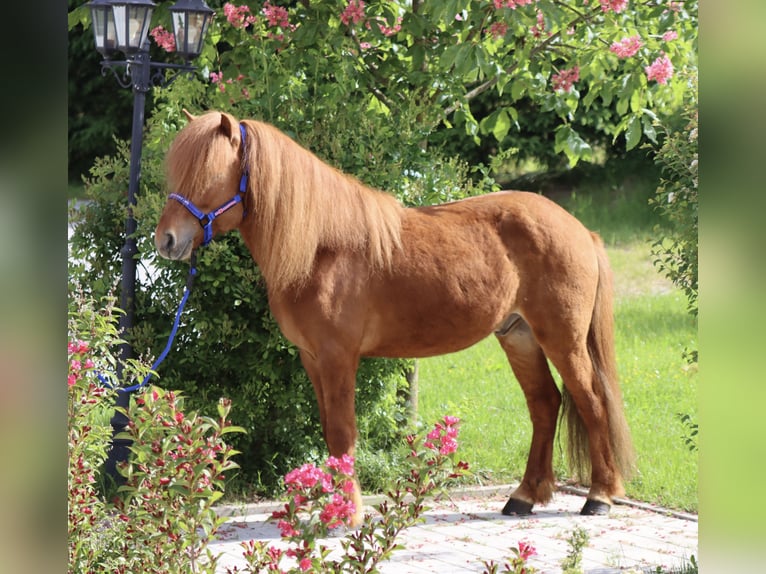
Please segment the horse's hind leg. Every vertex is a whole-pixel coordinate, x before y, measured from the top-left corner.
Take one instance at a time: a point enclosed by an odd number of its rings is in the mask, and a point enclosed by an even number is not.
[[[533,433],[526,470],[520,485],[511,495],[501,513],[507,515],[522,515],[530,513],[535,503],[547,503],[551,498],[556,485],[552,467],[552,453],[561,396],[553,379],[544,354],[525,321],[519,317],[507,331],[495,333],[508,358],[514,373],[525,395],[533,427]]]

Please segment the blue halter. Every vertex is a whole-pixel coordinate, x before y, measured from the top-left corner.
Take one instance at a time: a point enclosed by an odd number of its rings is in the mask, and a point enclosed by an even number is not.
[[[242,203],[247,187],[249,172],[249,168],[247,162],[247,155],[246,132],[244,127],[240,122],[239,126],[241,135],[242,148],[242,152],[245,165],[240,181],[239,190],[236,195],[218,208],[207,213],[205,213],[196,206],[188,199],[176,193],[171,193],[168,197],[176,200],[180,203],[193,215],[197,218],[204,231],[204,237],[201,245],[205,246],[209,244],[213,237],[212,225],[214,220],[222,214],[238,204]],[[243,208],[243,220],[246,213]]]

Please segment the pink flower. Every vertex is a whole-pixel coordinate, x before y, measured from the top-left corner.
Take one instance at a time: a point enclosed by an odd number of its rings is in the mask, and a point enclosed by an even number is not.
[[[622,12],[626,8],[628,4],[628,0],[600,0],[602,12],[607,12],[612,11],[616,13]]]
[[[324,491],[328,492],[332,490],[332,478],[312,463],[306,463],[300,467],[289,472],[284,478],[285,483],[288,487],[289,492],[300,489],[310,489],[320,483]]]
[[[77,342],[68,342],[68,354],[83,354],[89,352],[89,347],[87,342],[80,340],[75,341]]]
[[[209,76],[212,83],[217,83],[222,81],[223,77],[223,73],[221,72],[210,72]]]
[[[493,0],[494,5],[496,9],[506,8],[510,8],[514,11],[518,6],[522,6],[530,4],[534,1],[538,0]]]
[[[567,92],[570,91],[574,83],[579,80],[579,66],[575,66],[568,70],[563,70],[553,75],[552,80],[552,87],[554,91],[562,90]]]
[[[344,481],[341,485],[341,491],[345,493],[346,494],[351,494],[355,489],[355,485],[353,481],[351,480],[346,480],[348,481]]]
[[[378,27],[383,34],[388,37],[392,36],[398,33],[401,29],[402,17],[398,17],[394,26],[389,28],[385,23],[378,23]]]
[[[519,556],[522,560],[526,561],[531,557],[537,554],[536,550],[532,545],[525,541],[520,541],[518,544]]]
[[[74,374],[69,374],[68,377],[68,387],[71,387],[75,385],[77,381],[77,376]]]
[[[508,28],[507,24],[503,22],[493,22],[489,28],[489,33],[492,37],[496,39],[504,37],[507,32]]]
[[[439,449],[439,453],[446,456],[447,455],[454,453],[457,449],[458,444],[456,440],[450,437],[442,437],[441,445]]]
[[[647,80],[655,80],[660,84],[666,84],[668,79],[670,79],[673,75],[673,65],[667,55],[663,54],[662,56],[657,58],[650,66],[646,66],[645,69]]]
[[[545,30],[545,20],[544,15],[542,11],[538,9],[536,13],[536,24],[530,28],[530,31],[535,38],[539,38]]]
[[[308,571],[311,567],[311,562],[310,558],[306,557],[302,558],[299,563],[299,567],[303,572]]]
[[[279,520],[277,525],[283,538],[288,538],[298,536],[300,536],[300,532],[295,529],[292,524],[284,520]]]
[[[163,49],[167,52],[174,52],[176,48],[175,38],[172,32],[166,30],[161,26],[157,26],[151,30],[150,34],[159,47]]]
[[[610,51],[617,55],[617,57],[622,59],[630,57],[636,54],[643,45],[639,35],[636,35],[624,38],[618,42],[614,42],[610,47]]]
[[[427,435],[427,440],[423,443],[425,447],[438,452],[445,456],[453,453],[457,450],[458,442],[457,444],[458,429],[456,425],[460,422],[457,417],[445,416],[443,420],[447,425],[437,422],[432,430]]]
[[[224,6],[223,10],[228,22],[235,28],[243,28],[255,22],[256,18],[250,13],[250,9],[247,5],[237,6],[227,2]]]
[[[678,36],[677,32],[673,30],[668,30],[670,31],[665,32],[662,37],[665,42],[669,42],[674,40],[678,38]]]
[[[351,23],[356,24],[364,18],[364,12],[365,4],[363,0],[350,0],[340,17],[342,23],[348,26]]]
[[[274,27],[279,27],[287,29],[290,28],[288,12],[286,8],[278,6],[273,6],[270,2],[266,1],[262,10],[267,20],[269,26]]]
[[[347,476],[353,476],[354,472],[354,458],[347,454],[343,454],[340,459],[331,456],[327,459],[326,466],[335,471]]]
[[[332,497],[331,501],[327,503],[321,512],[319,517],[322,522],[332,528],[338,526],[343,522],[353,515],[355,511],[355,507],[354,503],[348,500],[341,495],[336,493]]]

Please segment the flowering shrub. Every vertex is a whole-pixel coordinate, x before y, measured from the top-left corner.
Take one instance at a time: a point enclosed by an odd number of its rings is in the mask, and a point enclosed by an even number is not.
[[[380,516],[366,514],[362,525],[341,541],[342,555],[333,561],[328,558],[329,549],[318,541],[332,529],[348,523],[356,508],[345,497],[353,488],[354,460],[346,455],[339,459],[331,456],[321,468],[308,463],[286,474],[287,501],[283,509],[272,513],[288,549],[281,549],[253,540],[242,543],[244,556],[248,565],[245,572],[277,571],[284,572],[375,572],[379,563],[389,557],[396,547],[396,537],[406,528],[418,522],[426,508],[425,499],[440,491],[454,479],[466,473],[468,465],[455,459],[459,422],[458,418],[446,416],[425,436],[409,435],[406,440],[410,452],[407,458],[409,473],[397,480],[387,493],[387,499],[375,507]],[[241,572],[237,567],[228,573]]]
[[[696,75],[689,80],[692,86],[683,112],[683,122],[675,129],[669,129],[655,160],[662,169],[661,184],[650,202],[653,207],[671,226],[670,231],[654,242],[652,248],[655,266],[677,286],[683,290],[687,298],[689,313],[697,316],[698,274],[698,131],[697,80]],[[692,358],[696,361],[696,351]]]
[[[516,547],[510,548],[514,556],[510,561],[506,562],[502,565],[503,571],[498,569],[502,566],[491,560],[482,562],[485,567],[484,574],[496,574],[500,572],[515,574],[534,574],[538,570],[527,564],[528,559],[533,556],[537,555],[536,549],[529,543],[525,541],[520,541]]]
[[[224,473],[236,467],[231,458],[235,453],[224,441],[225,434],[242,430],[228,424],[230,402],[221,399],[216,419],[185,412],[180,394],[151,387],[133,401],[128,414],[131,421],[124,438],[132,439],[131,456],[119,469],[126,479],[111,499],[104,499],[101,468],[106,458],[112,435],[109,419],[114,410],[113,373],[116,361],[111,351],[118,342],[114,309],[110,300],[102,311],[94,311],[94,303],[76,295],[69,309],[68,378],[68,528],[69,572],[136,572],[179,573],[214,572],[216,559],[207,548],[221,522],[211,505],[223,495]],[[142,379],[149,368],[131,360],[123,366],[124,377]]]

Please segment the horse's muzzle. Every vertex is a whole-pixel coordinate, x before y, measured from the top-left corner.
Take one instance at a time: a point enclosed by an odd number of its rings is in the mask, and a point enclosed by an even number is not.
[[[160,255],[165,258],[171,260],[188,260],[191,255],[193,248],[193,242],[191,238],[181,242],[172,231],[158,232],[155,235],[155,246]]]

